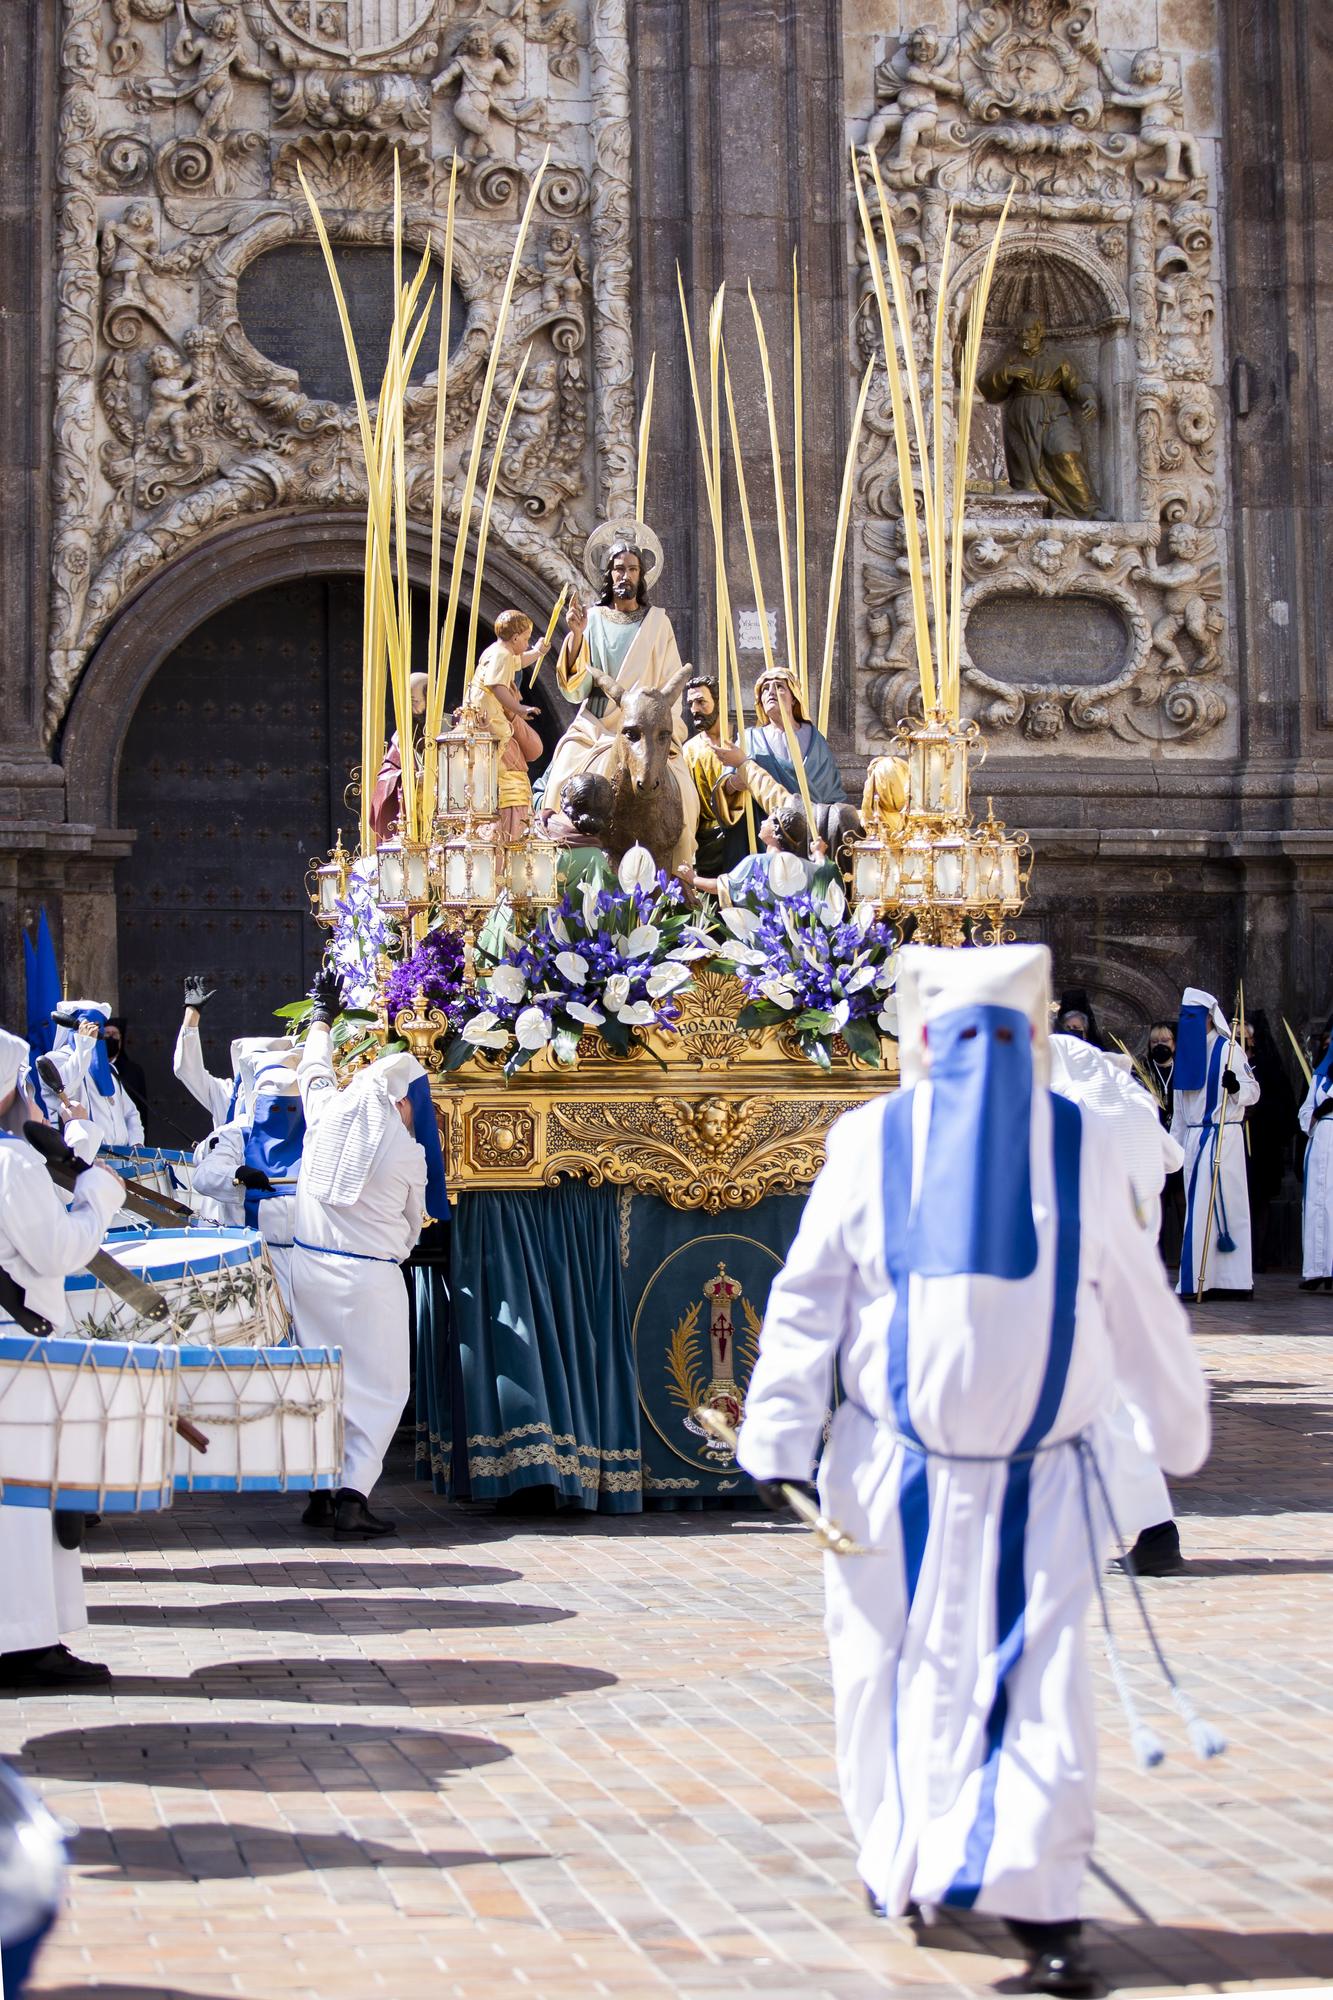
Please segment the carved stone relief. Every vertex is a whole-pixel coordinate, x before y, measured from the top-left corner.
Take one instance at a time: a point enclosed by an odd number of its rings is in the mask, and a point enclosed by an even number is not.
[[[1210,143],[1187,119],[1180,52],[1103,47],[1095,0],[957,0],[952,34],[922,26],[848,48],[849,138],[877,153],[913,302],[918,357],[928,350],[948,211],[956,215],[947,307],[956,363],[978,273],[1006,191],[1015,190],[982,343],[982,382],[991,370],[996,408],[977,404],[968,477],[964,678],[968,708],[1018,752],[1061,740],[1062,750],[1103,752],[1113,740],[1228,755],[1234,736],[1220,524],[1226,499],[1221,411]],[[881,383],[868,404],[856,495],[861,747],[875,750],[912,703],[916,682],[898,478],[886,389]],[[1005,437],[1004,370],[1034,318],[1042,323],[1046,380],[1061,382],[1060,450],[1074,453],[1087,480],[1031,477]],[[852,239],[858,359],[862,368],[880,338],[864,254]]]
[[[365,504],[355,410],[307,392],[296,370],[260,350],[246,333],[241,276],[266,251],[315,242],[297,167],[317,196],[335,246],[391,241],[396,155],[407,244],[440,252],[451,155],[460,157],[454,279],[462,305],[449,353],[446,518],[456,526],[466,451],[518,220],[544,148],[551,152],[513,301],[500,375],[501,400],[524,349],[533,350],[506,446],[492,532],[553,588],[570,578],[586,532],[632,491],[635,419],[630,304],[628,50],[624,0],[62,0],[52,605],[46,725],[57,728],[86,658],[127,594],[189,543],[226,521],[277,506]],[[408,435],[419,455],[407,488],[411,510],[429,517],[433,375],[408,393]],[[292,300],[292,313],[332,311],[322,276],[316,292]]]

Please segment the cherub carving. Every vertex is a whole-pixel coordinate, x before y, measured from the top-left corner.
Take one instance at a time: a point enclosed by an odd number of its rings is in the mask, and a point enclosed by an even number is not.
[[[509,101],[522,67],[521,45],[508,33],[494,34],[485,27],[473,26],[462,37],[451,60],[432,78],[432,92],[456,90],[455,117],[465,136],[459,150],[465,159],[479,161],[496,156],[492,121],[498,119],[514,128],[533,122],[539,115],[539,108],[533,100]]]
[[[933,137],[942,112],[940,98],[961,99],[963,86],[944,69],[946,46],[933,28],[919,27],[910,31],[904,43],[875,69],[876,96],[884,101],[868,125],[864,141],[865,150],[875,155],[887,137],[897,134],[897,149],[886,165],[893,171],[913,172],[917,149]]]
[[[1130,572],[1132,580],[1143,581],[1164,592],[1164,614],[1153,628],[1151,643],[1171,674],[1208,673],[1221,668],[1219,642],[1223,626],[1222,614],[1215,607],[1220,595],[1219,571],[1204,549],[1207,538],[1190,522],[1175,522],[1168,527],[1166,537],[1169,562],[1159,565],[1151,553]],[[1191,670],[1177,644],[1182,631],[1192,640],[1198,655]]]
[[[185,0],[178,1],[182,29],[169,56],[170,65],[179,72],[191,72],[175,83],[166,78],[136,81],[129,86],[129,96],[142,107],[189,101],[200,116],[199,136],[208,139],[225,137],[230,128],[230,115],[236,78],[269,83],[269,73],[246,55],[241,37],[242,23],[239,9],[229,4],[217,7],[197,31],[192,32],[186,14]]]
[[[204,391],[204,384],[194,382],[186,363],[172,346],[161,344],[152,348],[148,355],[149,399],[143,432],[143,443],[150,451],[164,453],[178,463],[187,463],[191,456],[189,437],[192,404]]]
[[[575,233],[562,225],[550,230],[542,257],[540,306],[543,317],[565,314],[582,319],[581,303],[588,272]]]
[[[1105,52],[1098,51],[1098,66],[1108,85],[1107,100],[1111,105],[1139,112],[1140,158],[1161,152],[1163,156],[1161,179],[1166,182],[1192,182],[1204,177],[1198,140],[1183,129],[1183,98],[1179,81],[1168,75],[1166,61],[1156,49],[1139,50],[1131,62],[1128,84],[1119,80]]]

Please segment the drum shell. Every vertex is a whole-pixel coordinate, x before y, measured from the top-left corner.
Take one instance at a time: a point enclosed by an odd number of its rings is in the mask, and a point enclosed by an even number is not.
[[[269,1348],[179,1348],[180,1414],[204,1431],[210,1442],[205,1454],[178,1438],[175,1466],[176,1491],[244,1493],[335,1490],[340,1486],[343,1455],[343,1389],[341,1349]]]
[[[162,1322],[144,1320],[86,1270],[66,1279],[67,1313],[71,1331],[94,1341],[108,1338],[141,1342],[257,1348],[278,1344],[287,1332],[287,1320],[260,1234],[245,1228],[194,1229],[111,1232],[104,1246],[110,1255],[167,1295],[170,1311]]]
[[[0,1334],[0,1503],[106,1513],[159,1511],[170,1506],[174,1492],[175,1430],[179,1373],[176,1348]]]
[[[192,1153],[181,1149],[168,1149],[128,1145],[124,1146],[102,1146],[98,1159],[132,1184],[146,1192],[158,1193],[194,1209],[193,1180],[194,1158]],[[136,1219],[132,1211],[122,1210],[119,1218],[132,1226]]]

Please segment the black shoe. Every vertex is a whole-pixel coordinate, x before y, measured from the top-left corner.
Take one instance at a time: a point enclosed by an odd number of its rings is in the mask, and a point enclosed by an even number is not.
[[[333,1530],[335,1515],[334,1496],[325,1490],[312,1493],[300,1519],[303,1526],[329,1531]]]
[[[63,1550],[76,1551],[82,1546],[87,1517],[80,1511],[57,1509],[53,1513],[53,1524],[56,1541]]]
[[[364,1496],[352,1489],[343,1488],[338,1492],[333,1515],[333,1531],[336,1539],[378,1539],[396,1534],[396,1524],[372,1515]]]
[[[0,1655],[0,1686],[38,1691],[62,1688],[86,1689],[109,1683],[112,1678],[110,1669],[102,1663],[80,1660],[62,1642],[47,1647],[22,1650]]]
[[[1187,1567],[1181,1551],[1178,1527],[1173,1519],[1142,1530],[1128,1555],[1128,1561],[1138,1577],[1160,1577],[1183,1573]],[[1117,1558],[1120,1568],[1127,1565]]]
[[[1066,2000],[1087,2000],[1099,1991],[1099,1982],[1080,1944],[1073,1940],[1054,1949],[1040,1952],[1030,1960],[1024,1974],[1023,1991],[1059,1996],[1066,1996]]]

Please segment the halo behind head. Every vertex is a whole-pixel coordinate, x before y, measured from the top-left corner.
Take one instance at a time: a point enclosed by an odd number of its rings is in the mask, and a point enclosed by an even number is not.
[[[614,553],[621,548],[630,549],[639,554],[645,587],[651,587],[660,573],[664,562],[662,546],[654,531],[645,523],[631,519],[616,519],[603,524],[590,535],[584,549],[584,569],[589,581],[600,588],[604,581],[607,565]]]

